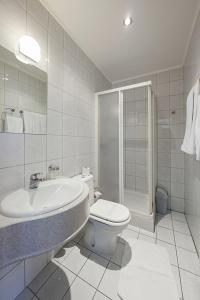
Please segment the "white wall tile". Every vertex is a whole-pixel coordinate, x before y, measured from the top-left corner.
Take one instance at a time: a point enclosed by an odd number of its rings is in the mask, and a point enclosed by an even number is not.
[[[15,267],[13,271],[7,274],[0,282],[1,300],[13,300],[24,288],[24,262],[22,262]]]
[[[64,46],[64,32],[62,28],[54,18],[50,15],[49,16],[49,30],[50,34],[54,37],[59,44],[59,46]]]
[[[157,96],[160,97],[165,97],[170,95],[170,87],[169,83],[164,83],[159,85],[158,84],[157,91]]]
[[[48,261],[47,260],[47,253],[45,253],[38,256],[35,256],[31,258],[26,259],[25,262],[25,285],[28,285],[36,276],[40,271],[44,268]]]
[[[34,163],[44,161],[46,160],[46,135],[34,135],[26,134],[25,137],[25,164],[32,163]]]
[[[171,186],[171,193],[172,197],[184,198],[184,184],[177,183],[173,183],[172,181]]]
[[[58,112],[52,110],[48,110],[47,125],[47,130],[48,134],[57,135],[62,135],[62,114]]]
[[[177,212],[184,213],[185,209],[184,209],[185,207],[184,202],[184,198],[171,197],[171,208],[172,210]]]
[[[74,156],[70,156],[72,157],[63,158],[63,175],[67,177],[71,177],[75,175],[76,171],[76,157]]]
[[[40,2],[36,0],[27,0],[27,9],[30,14],[40,23],[47,29],[48,25],[48,12]]]
[[[177,183],[184,183],[184,169],[171,168],[171,181]]]
[[[183,68],[177,68],[179,69],[175,69],[170,71],[170,81],[184,80],[183,79]]]
[[[15,167],[11,167],[3,169],[0,169],[0,183],[1,181],[0,189],[0,193],[6,193],[15,190],[24,186],[24,166],[19,166]]]
[[[158,73],[158,80],[157,78],[158,82],[157,80],[158,85],[165,83],[168,83],[170,79],[170,72],[169,71],[165,71],[165,72]]]
[[[48,87],[48,108],[52,110],[59,111],[57,112],[62,112],[62,107],[63,95],[62,90],[59,89],[49,84]]]
[[[170,95],[176,95],[183,94],[184,91],[183,86],[183,80],[177,80],[179,81],[174,81],[170,82]]]
[[[62,157],[62,140],[63,140],[62,136],[47,135],[47,160],[57,159]]]

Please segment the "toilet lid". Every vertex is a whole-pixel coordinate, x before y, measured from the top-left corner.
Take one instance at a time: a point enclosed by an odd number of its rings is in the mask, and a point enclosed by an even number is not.
[[[130,216],[130,213],[128,209],[123,205],[106,200],[100,199],[97,202],[91,206],[90,210],[90,214],[99,218],[112,222],[122,222],[126,221]]]

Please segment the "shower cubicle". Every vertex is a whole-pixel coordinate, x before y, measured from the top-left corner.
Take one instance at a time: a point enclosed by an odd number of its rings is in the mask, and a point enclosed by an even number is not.
[[[157,180],[156,175],[157,166],[156,165],[156,149],[155,100],[150,81],[118,88],[96,93],[96,167],[96,184],[102,192],[105,199],[123,204],[130,209],[132,216],[131,225],[138,226],[153,231],[154,227],[155,205],[155,188]]]

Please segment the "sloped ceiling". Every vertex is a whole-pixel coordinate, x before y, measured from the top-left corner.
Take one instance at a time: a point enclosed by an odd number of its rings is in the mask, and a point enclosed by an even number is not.
[[[119,81],[128,78],[135,77],[141,75],[182,65],[187,48],[195,18],[197,14],[199,6],[199,0],[42,0],[42,2],[64,27],[67,32],[111,82]],[[128,15],[132,16],[133,21],[132,25],[128,28],[123,27],[123,18]]]

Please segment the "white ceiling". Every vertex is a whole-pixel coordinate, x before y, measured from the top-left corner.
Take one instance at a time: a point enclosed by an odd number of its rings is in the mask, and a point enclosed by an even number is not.
[[[43,3],[64,27],[67,32],[111,82],[122,80],[128,78],[150,73],[182,65],[194,22],[199,6],[199,0],[42,0]],[[122,25],[123,18],[131,14],[133,21],[132,27],[126,28]]]

